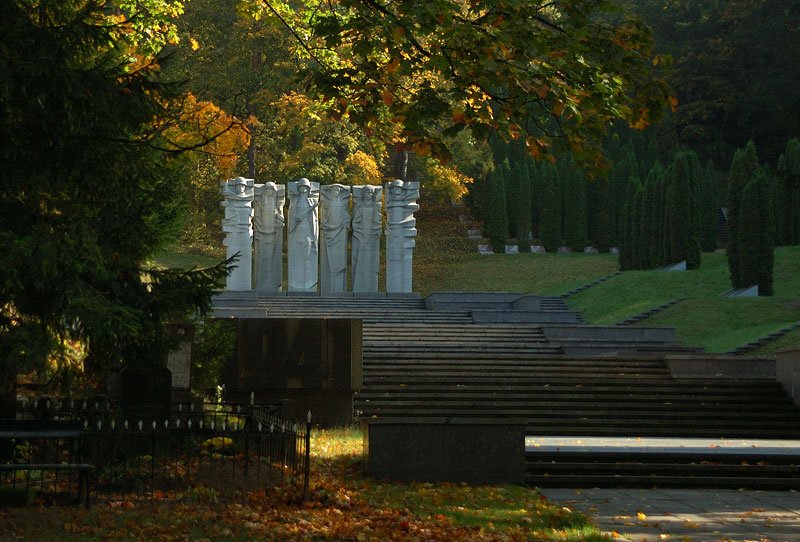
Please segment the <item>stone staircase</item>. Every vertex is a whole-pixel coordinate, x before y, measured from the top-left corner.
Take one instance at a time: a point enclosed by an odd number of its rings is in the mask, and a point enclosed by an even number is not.
[[[735,355],[741,355],[746,354],[787,334],[796,329],[800,329],[800,321],[793,323],[778,330],[755,340],[737,347],[728,352],[728,354]]]
[[[615,325],[622,326],[629,326],[640,322],[679,303],[683,299],[676,299],[649,309],[648,310],[619,322]]]

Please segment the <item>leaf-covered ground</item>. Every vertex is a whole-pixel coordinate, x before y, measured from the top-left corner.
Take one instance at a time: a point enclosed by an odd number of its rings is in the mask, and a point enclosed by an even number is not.
[[[301,504],[268,504],[268,499],[256,497],[237,503],[218,503],[211,492],[193,491],[187,494],[169,495],[157,500],[127,501],[123,499],[108,504],[99,502],[91,511],[75,507],[46,507],[8,508],[0,510],[0,540],[73,541],[96,540],[230,541],[269,540],[342,540],[365,541],[379,540],[594,541],[608,540],[582,516],[566,508],[550,504],[534,490],[512,486],[474,488],[456,484],[401,484],[371,480],[361,473],[361,434],[356,430],[317,431],[313,441],[311,499]]]

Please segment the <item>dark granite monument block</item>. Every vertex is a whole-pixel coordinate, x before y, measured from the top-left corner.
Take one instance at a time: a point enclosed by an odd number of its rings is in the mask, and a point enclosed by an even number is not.
[[[307,411],[311,410],[316,423],[323,425],[339,425],[352,423],[353,392],[362,387],[362,328],[360,320],[324,318],[292,319],[247,319],[238,319],[238,337],[236,358],[227,365],[224,375],[229,400],[244,400],[253,392],[258,401],[279,403],[287,399],[294,401],[299,416],[304,417]]]
[[[149,421],[155,420],[160,421],[170,416],[171,402],[172,376],[170,371],[166,367],[158,366],[149,368],[127,367],[120,372],[120,402],[124,416],[133,423],[138,420]]]
[[[522,484],[525,478],[525,423],[494,419],[412,418],[396,419],[376,419],[364,421],[364,449],[367,472],[371,477],[406,482],[464,482],[477,485],[494,484]]]

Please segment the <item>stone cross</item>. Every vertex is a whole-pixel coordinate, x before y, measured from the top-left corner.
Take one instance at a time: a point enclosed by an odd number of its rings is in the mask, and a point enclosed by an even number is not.
[[[339,184],[333,184],[320,187],[320,225],[321,229],[320,250],[320,291],[325,293],[332,292],[347,292],[347,256],[348,232],[350,228],[350,215],[349,211],[350,195],[350,187]]]
[[[254,260],[255,289],[259,292],[277,292],[281,290],[283,277],[283,246],[285,187],[268,181],[266,184],[254,184]]]
[[[415,226],[416,221],[412,214],[420,208],[416,203],[419,196],[419,182],[404,182],[398,179],[385,184],[387,221],[386,228],[386,293],[397,292],[412,293],[412,272],[413,252],[417,231]]]
[[[353,217],[352,224],[353,232],[351,246],[351,264],[352,292],[378,292],[378,280],[381,230],[382,226],[382,187],[370,185],[352,187],[353,197]]]
[[[318,248],[319,232],[318,225],[319,183],[312,183],[307,179],[303,178],[298,181],[287,183],[288,194],[290,203],[289,209],[288,226],[288,290],[313,292],[317,290],[318,278]]]
[[[226,289],[232,291],[249,291],[252,286],[252,254],[251,243],[253,230],[251,225],[254,180],[238,177],[221,183],[221,188],[224,199],[221,204],[224,209],[224,217],[222,223],[222,229],[225,234],[223,244],[227,247],[226,254],[227,259],[239,256],[226,280]]]

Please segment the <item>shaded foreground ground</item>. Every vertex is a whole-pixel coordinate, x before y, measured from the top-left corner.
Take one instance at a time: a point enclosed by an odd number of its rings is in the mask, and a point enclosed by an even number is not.
[[[313,443],[311,500],[302,504],[268,504],[267,496],[234,503],[217,503],[214,493],[196,490],[184,494],[164,496],[160,499],[132,502],[121,499],[108,504],[99,504],[89,511],[74,507],[32,507],[0,510],[0,540],[35,540],[39,542],[67,540],[202,540],[210,541],[331,539],[336,540],[525,540],[592,541],[608,540],[582,516],[563,506],[550,504],[535,491],[513,486],[477,488],[448,484],[396,484],[372,481],[361,474],[361,436],[358,431],[317,431]]]

